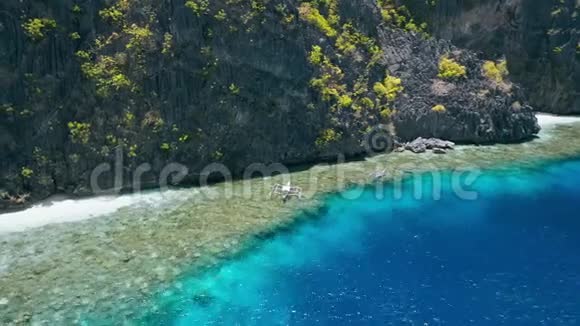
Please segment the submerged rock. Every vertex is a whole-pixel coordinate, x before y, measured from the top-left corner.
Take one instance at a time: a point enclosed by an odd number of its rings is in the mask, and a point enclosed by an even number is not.
[[[433,153],[438,154],[447,154],[447,151],[445,149],[439,148],[434,148],[433,151]]]
[[[192,301],[196,304],[202,306],[207,306],[211,305],[214,301],[215,299],[210,293],[206,291],[203,291],[196,294],[192,297]]]

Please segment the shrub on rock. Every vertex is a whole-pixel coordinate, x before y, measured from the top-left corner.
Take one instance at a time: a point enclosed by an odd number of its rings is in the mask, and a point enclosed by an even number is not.
[[[454,60],[445,56],[440,59],[439,64],[439,72],[438,77],[444,79],[455,79],[467,76],[466,75],[466,67],[460,64]]]

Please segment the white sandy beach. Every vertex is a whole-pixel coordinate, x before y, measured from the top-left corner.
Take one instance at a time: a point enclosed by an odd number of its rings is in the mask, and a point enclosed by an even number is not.
[[[116,198],[110,197],[98,197],[86,199],[65,199],[63,200],[55,199],[40,203],[22,211],[8,213],[0,215],[0,233],[16,232],[23,231],[29,228],[38,227],[53,223],[78,221],[114,212],[118,209],[133,204],[135,200],[129,196],[120,196]]]
[[[549,129],[554,127],[558,125],[567,124],[580,123],[580,116],[576,117],[577,116],[560,116],[542,113],[538,113],[536,116],[538,120],[539,125],[544,129]]]
[[[126,194],[115,196],[103,196],[79,199],[57,198],[50,198],[31,207],[21,211],[0,214],[0,234],[6,233],[19,232],[51,224],[58,223],[76,222],[107,215],[114,213],[122,208],[137,206],[145,209],[157,206],[163,203],[186,197],[185,190],[169,190],[162,192],[153,190],[145,192],[132,194]]]
[[[542,129],[538,135],[539,138],[538,141],[545,141],[551,138],[551,131],[558,126],[576,124],[580,124],[580,116],[561,116],[543,113],[537,113],[536,116],[538,120],[538,123]]]

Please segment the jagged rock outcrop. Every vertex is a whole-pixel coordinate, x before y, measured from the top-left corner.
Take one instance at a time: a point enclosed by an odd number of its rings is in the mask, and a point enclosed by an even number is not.
[[[525,140],[539,131],[532,109],[524,104],[524,99],[519,88],[513,84],[508,91],[482,76],[481,60],[474,53],[453,47],[449,42],[433,40],[426,41],[385,29],[380,32],[381,43],[389,50],[390,55],[385,56],[386,66],[407,81],[406,86],[414,91],[407,96],[402,96],[400,100],[400,109],[393,118],[398,137],[404,141],[410,141],[419,137],[432,137],[445,139],[461,143],[470,143],[485,144],[501,142],[513,142]],[[449,53],[466,67],[468,77],[450,81],[444,81],[437,77],[439,57]],[[441,112],[432,109],[438,104],[444,104],[445,110]]]
[[[136,174],[146,186],[158,185],[161,170],[171,162],[182,163],[189,170],[179,180],[193,184],[207,163],[221,162],[236,175],[253,162],[303,163],[327,158],[340,153],[350,156],[366,153],[369,129],[392,123],[399,138],[436,137],[467,143],[511,142],[525,140],[538,131],[536,120],[517,86],[500,87],[481,75],[482,60],[471,52],[453,47],[449,42],[431,39],[396,28],[384,20],[375,0],[301,3],[293,0],[239,2],[186,0],[154,1],[88,1],[79,3],[69,0],[54,2],[5,0],[0,5],[0,86],[0,149],[0,190],[8,192],[2,198],[29,192],[37,199],[56,192],[91,194],[91,174],[98,165],[123,162],[120,171],[101,173],[98,183],[101,188],[130,187]],[[466,75],[449,81],[438,78],[438,62],[445,55],[465,66]],[[121,184],[115,183],[115,173],[123,175]],[[437,104],[447,108],[443,111],[432,110]],[[145,163],[145,170],[137,173],[137,167]]]
[[[535,109],[548,112],[563,114],[580,114],[580,24],[579,20],[580,8],[577,0],[554,1],[550,0],[488,0],[466,1],[440,1],[402,0],[421,21],[426,21],[435,36],[451,40],[456,45],[484,52],[489,58],[506,56],[512,79],[521,84]]]
[[[447,153],[447,150],[453,150],[455,146],[455,143],[435,138],[429,138],[427,139],[420,137],[410,142],[404,144],[403,149],[411,151],[415,153],[423,153],[428,150],[432,150],[435,154],[443,154]]]

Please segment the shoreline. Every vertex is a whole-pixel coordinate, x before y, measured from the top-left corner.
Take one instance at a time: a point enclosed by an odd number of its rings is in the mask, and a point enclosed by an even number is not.
[[[580,123],[580,116],[567,116],[555,115],[547,113],[536,113],[536,117],[541,128],[541,130],[538,136],[542,136],[545,132],[550,130],[560,125],[566,125]]]
[[[303,171],[291,172],[292,184],[306,187],[314,174],[318,181],[316,189],[310,192],[304,202],[292,201],[284,204],[276,200],[264,200],[266,194],[260,192],[266,182],[260,178],[248,180],[257,193],[249,200],[238,194],[226,201],[207,200],[200,191],[190,188],[173,191],[184,191],[171,200],[164,200],[162,207],[155,201],[137,207],[125,206],[110,214],[73,223],[50,224],[20,232],[0,234],[0,300],[7,303],[0,306],[0,323],[13,324],[27,319],[33,322],[52,321],[62,323],[78,322],[78,316],[103,316],[112,320],[133,320],[137,306],[150,307],[152,296],[160,290],[168,287],[183,274],[213,266],[234,255],[252,239],[260,239],[292,225],[301,213],[316,210],[325,194],[339,192],[349,186],[368,182],[368,173],[381,166],[387,169],[385,183],[401,176],[402,172],[409,170],[420,172],[473,167],[485,169],[516,162],[521,166],[534,166],[538,160],[568,158],[580,154],[580,129],[561,126],[552,129],[550,137],[523,144],[508,144],[485,147],[467,146],[446,155],[401,153],[390,155],[379,155],[365,160],[335,165],[320,164]],[[226,190],[225,183],[214,185],[203,190],[218,193]],[[242,182],[236,180],[233,185],[236,195],[242,188]],[[337,183],[337,174],[345,174],[345,183]],[[281,175],[271,178],[274,182],[282,181]],[[562,139],[570,139],[563,145]]]
[[[45,199],[20,208],[14,208],[4,211],[0,211],[0,235],[15,232],[24,232],[28,230],[52,224],[67,223],[73,223],[108,215],[128,206],[164,200],[166,196],[172,197],[181,193],[201,188],[193,186],[186,186],[167,190],[151,189],[135,193],[122,193],[114,195],[93,195],[77,197],[60,194],[53,195]],[[538,123],[542,129],[537,138],[547,137],[550,130],[558,126],[580,123],[580,117],[568,116],[561,116],[544,113],[536,113]],[[475,145],[462,145],[457,149],[460,151]],[[318,164],[312,164],[312,168]]]
[[[150,190],[135,193],[116,195],[89,196],[80,198],[69,197],[65,195],[54,195],[46,199],[36,203],[27,208],[20,210],[11,211],[0,214],[0,235],[18,232],[24,232],[33,229],[53,224],[66,223],[74,223],[101,217],[112,214],[123,208],[137,205],[156,204],[160,204],[167,198],[173,198],[190,189],[185,188],[183,189],[173,189],[164,191]]]

